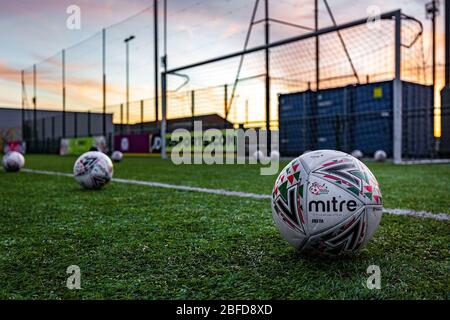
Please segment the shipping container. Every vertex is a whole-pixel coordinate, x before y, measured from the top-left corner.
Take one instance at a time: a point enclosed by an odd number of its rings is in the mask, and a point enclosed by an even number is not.
[[[376,150],[385,150],[390,157],[393,152],[393,81],[381,82],[322,90],[317,94],[311,91],[279,95],[279,114],[280,150],[282,155],[301,155],[305,150],[318,149],[334,149],[349,152],[356,149],[360,150],[367,156],[372,156]],[[403,154],[408,157],[429,157],[433,151],[433,124],[432,87],[407,82],[403,82]]]
[[[354,95],[353,124],[353,140],[352,149],[357,149],[362,151],[365,155],[370,156],[374,154],[377,150],[384,150],[390,156],[392,156],[393,146],[393,92],[392,81],[384,82],[360,85],[354,87]]]
[[[349,132],[348,124],[349,124],[348,118],[351,105],[351,87],[347,87],[343,88],[331,89],[319,92],[317,96],[317,116],[312,119],[316,119],[317,133],[317,138],[316,149],[326,149],[347,150],[349,142],[348,136]]]
[[[283,150],[284,154],[289,155],[298,154],[300,150],[307,150],[312,148],[311,129],[311,123],[309,118],[311,102],[313,91],[306,91],[299,94],[295,94],[279,95],[279,114],[284,116],[279,117],[279,127],[284,129],[279,131],[280,145],[280,150]]]

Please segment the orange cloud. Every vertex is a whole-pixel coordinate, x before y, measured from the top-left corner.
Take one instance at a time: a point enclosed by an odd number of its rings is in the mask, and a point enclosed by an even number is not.
[[[20,75],[21,71],[15,68],[9,66],[5,63],[0,61],[0,79],[2,79],[8,81],[16,82],[20,82]]]

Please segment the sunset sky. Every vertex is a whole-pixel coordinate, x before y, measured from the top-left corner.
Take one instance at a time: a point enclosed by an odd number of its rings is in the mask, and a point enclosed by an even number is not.
[[[141,12],[152,5],[153,1],[134,0],[1,0],[0,5],[0,34],[2,41],[0,57],[0,107],[20,107],[21,101],[20,70],[26,70],[27,93],[29,100],[32,95],[31,84],[31,65],[38,63],[38,82],[41,86],[38,96],[38,107],[54,109],[60,108],[61,50],[67,47],[66,66],[68,88],[68,106],[78,110],[101,107],[101,29],[113,25],[107,32],[108,104],[117,104],[125,101],[124,90],[124,38],[132,34],[137,37],[130,45],[131,100],[145,99],[153,97],[153,63],[152,40],[153,26],[151,9]],[[242,49],[252,10],[255,0],[168,0],[168,48],[169,66],[174,67]],[[367,7],[378,6],[382,12],[400,8],[406,13],[422,21],[424,26],[424,56],[427,64],[431,64],[430,33],[430,22],[425,19],[425,0],[328,0],[338,24],[367,16]],[[272,18],[313,27],[313,0],[271,0],[270,13]],[[214,66],[208,70],[193,72],[191,88],[226,83],[235,75],[235,61],[228,65]],[[72,31],[66,27],[67,9],[71,4],[81,8],[81,29]],[[255,96],[251,105],[254,120],[263,119],[259,89],[257,84],[250,84],[248,97]],[[272,41],[307,32],[291,27],[273,25],[271,31]],[[443,64],[443,15],[438,18],[438,63]],[[263,44],[262,25],[256,25],[249,46]],[[322,2],[320,9],[320,26],[325,27],[332,23]],[[236,121],[242,121],[244,101],[239,101],[235,111]],[[247,67],[252,70],[249,74],[257,74],[261,66],[257,57]],[[358,50],[362,53],[377,45],[369,42]],[[257,17],[263,17],[263,7],[261,2]],[[142,13],[126,22],[118,23],[140,12]],[[443,77],[441,72],[438,77],[441,84]],[[177,85],[175,78],[173,86]]]

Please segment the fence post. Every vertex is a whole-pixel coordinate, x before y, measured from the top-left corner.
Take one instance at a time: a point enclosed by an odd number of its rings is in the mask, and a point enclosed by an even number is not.
[[[52,117],[51,120],[51,125],[52,139],[54,142],[55,138],[55,117]]]
[[[402,162],[402,93],[401,70],[401,11],[397,11],[395,14],[395,78],[393,84],[393,126],[393,153],[394,163],[398,164]]]
[[[123,135],[123,104],[120,104],[120,134]]]
[[[73,112],[74,118],[74,137],[77,138],[78,136],[78,131],[77,124],[78,126],[77,112]]]
[[[140,125],[141,133],[145,132],[144,131],[144,100],[141,100],[140,103],[140,123],[141,123]]]
[[[228,86],[226,83],[224,86],[224,128],[228,127],[227,126],[228,110],[227,106],[228,102]],[[231,106],[230,107],[231,109]]]
[[[22,138],[22,142],[25,141],[25,99],[24,92],[25,94],[25,85],[24,74],[24,70],[22,70],[21,73],[21,82],[22,90],[21,95],[22,93],[21,105],[22,109],[21,110],[21,121],[22,125],[21,128]]]
[[[155,72],[154,70],[155,79],[154,77],[155,83],[155,93],[154,91],[155,99],[155,113],[156,125],[158,125],[158,121],[159,97],[159,50],[158,43],[159,45],[158,32],[158,0],[154,0],[154,66]]]
[[[33,67],[33,113],[33,140],[35,144],[38,138],[37,135],[37,94],[36,71],[36,64],[34,64]]]
[[[307,147],[316,150],[318,139],[317,134],[318,128],[317,130],[318,125],[317,120],[318,122],[318,99],[320,87],[320,40],[319,35],[316,35],[315,40],[315,78],[316,76],[315,83],[316,91],[313,97],[312,110],[312,115],[313,117],[311,125],[312,141],[312,145]],[[319,0],[315,0],[314,10],[315,30],[317,33],[319,30]]]
[[[191,122],[192,122],[191,126],[191,130],[194,131],[195,113],[195,90],[192,90],[191,93]]]
[[[266,122],[267,140],[268,138],[267,145],[267,155],[270,155],[271,151],[271,142],[270,119],[270,102],[271,98],[270,85],[270,51],[268,47],[265,50],[265,66],[266,70],[265,81],[265,104]],[[269,20],[270,22],[269,11],[269,0],[265,0],[265,44],[267,47],[270,43],[270,25]]]
[[[104,28],[102,31],[102,74],[103,98],[103,115],[102,117],[103,135],[106,139],[106,31]]]
[[[248,115],[250,114],[248,114],[249,108],[249,101],[250,100],[246,99],[245,106],[245,126],[248,126],[249,119]]]
[[[66,82],[65,63],[65,50],[62,50],[62,110],[62,137],[65,138],[66,136]]]
[[[88,126],[88,135],[90,138],[92,134],[91,133],[91,112],[89,111],[87,111],[87,116],[88,120],[87,118]],[[106,139],[106,136],[105,137]]]
[[[162,100],[162,111],[161,128],[160,132],[161,138],[161,155],[162,159],[167,159],[166,150],[166,125],[167,125],[166,121],[167,101],[166,82],[166,78],[167,76],[165,72],[161,72],[161,78]]]
[[[45,118],[42,118],[42,142],[46,143],[45,142]]]

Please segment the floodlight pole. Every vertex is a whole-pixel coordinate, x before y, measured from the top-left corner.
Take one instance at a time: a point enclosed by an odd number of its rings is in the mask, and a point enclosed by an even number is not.
[[[124,42],[126,46],[126,114],[127,130],[128,132],[129,118],[129,42],[136,38],[132,35],[125,39]]]

